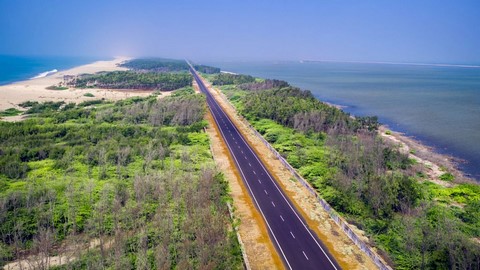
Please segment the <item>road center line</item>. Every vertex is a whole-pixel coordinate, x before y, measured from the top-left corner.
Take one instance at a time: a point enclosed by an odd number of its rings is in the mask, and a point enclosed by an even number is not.
[[[309,259],[303,250],[302,252],[303,254],[308,261]]]
[[[284,222],[285,221],[282,215],[280,215],[281,220]]]
[[[267,196],[268,194],[268,193],[265,189],[264,191]]]
[[[276,207],[273,201],[271,201],[272,205],[275,207]]]

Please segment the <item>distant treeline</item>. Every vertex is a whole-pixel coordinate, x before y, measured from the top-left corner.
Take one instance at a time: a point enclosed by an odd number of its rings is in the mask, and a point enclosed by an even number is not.
[[[193,65],[196,71],[203,73],[209,74],[213,74],[220,73],[220,68],[214,67],[203,65]]]
[[[158,90],[168,91],[192,85],[192,76],[188,73],[167,73],[147,72],[125,71],[112,71],[114,72],[109,72],[91,75],[84,75],[72,82],[76,87],[83,88],[93,87],[97,88],[120,89]]]
[[[189,67],[185,60],[180,60],[173,59],[155,58],[145,58],[143,59],[136,59],[130,60],[122,64],[121,66],[135,70],[141,71],[160,72],[175,72],[188,71]],[[212,74],[221,72],[219,68],[202,65],[193,65],[196,70],[203,73]]]
[[[253,78],[245,75],[221,74],[211,77],[212,82],[221,88],[253,126],[317,189],[318,193],[350,222],[366,232],[372,242],[377,244],[386,259],[399,269],[480,269],[480,246],[477,241],[480,237],[480,185],[461,183],[447,189],[425,179],[428,168],[409,158],[408,153],[399,152],[398,146],[389,144],[378,135],[377,129],[379,124],[377,117],[353,117],[339,109],[320,102],[308,91],[289,86],[284,82],[274,82],[255,83]],[[448,181],[453,181],[452,177],[442,177]]]

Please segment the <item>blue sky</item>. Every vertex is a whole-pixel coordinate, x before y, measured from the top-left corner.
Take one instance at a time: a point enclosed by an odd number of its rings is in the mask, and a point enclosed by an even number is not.
[[[207,60],[295,60],[304,59],[321,60],[419,62],[438,63],[480,63],[480,0],[377,0],[341,0],[289,1],[284,0],[200,1],[178,0],[174,1],[74,0],[0,0],[0,54],[31,55],[106,56],[124,55],[133,56],[158,56]]]

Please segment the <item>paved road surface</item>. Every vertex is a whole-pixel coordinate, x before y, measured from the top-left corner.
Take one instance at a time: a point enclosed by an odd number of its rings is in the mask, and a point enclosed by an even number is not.
[[[270,236],[285,264],[288,269],[341,269],[333,258],[312,231],[311,231],[282,191],[276,182],[260,160],[252,150],[236,127],[213,98],[194,70],[191,69],[201,91],[206,95],[208,105],[224,139],[232,155],[246,185],[255,203],[257,208],[261,213],[269,229]]]

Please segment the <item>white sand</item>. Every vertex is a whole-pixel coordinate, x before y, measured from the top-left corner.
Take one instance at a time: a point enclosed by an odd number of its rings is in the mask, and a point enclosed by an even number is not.
[[[20,110],[25,110],[17,105],[28,100],[43,102],[46,101],[65,101],[66,103],[73,102],[78,103],[87,100],[93,100],[103,98],[110,100],[117,100],[135,96],[149,96],[153,91],[112,90],[106,89],[79,89],[71,88],[67,90],[48,90],[46,87],[59,84],[63,79],[63,75],[77,75],[85,73],[94,73],[104,71],[127,70],[127,69],[116,65],[128,59],[124,57],[120,57],[110,61],[99,61],[89,64],[58,72],[46,77],[27,80],[6,85],[0,87],[0,111],[10,108],[16,108]],[[22,119],[18,117],[6,117],[1,120],[14,121]],[[85,97],[84,93],[91,93],[96,97]],[[162,93],[164,96],[167,93]]]

